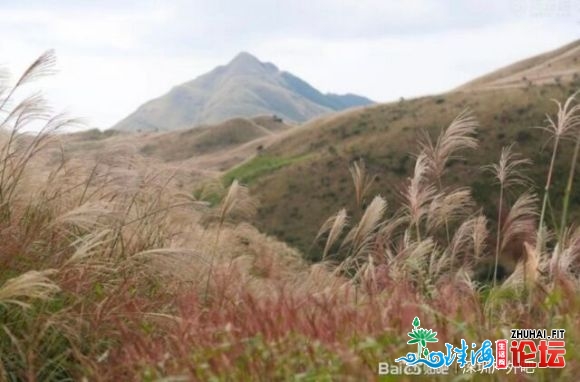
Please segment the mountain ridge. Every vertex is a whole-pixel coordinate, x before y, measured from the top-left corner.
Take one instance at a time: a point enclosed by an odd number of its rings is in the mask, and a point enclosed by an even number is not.
[[[487,90],[511,87],[521,87],[537,85],[553,84],[557,85],[560,83],[574,81],[580,77],[580,39],[578,39],[555,49],[526,58],[515,62],[478,77],[460,86],[453,90],[458,91]]]
[[[228,64],[219,66],[210,71],[182,84],[175,86],[166,94],[146,102],[135,111],[111,128],[123,131],[166,131],[189,128],[199,125],[220,123],[229,119],[239,117],[251,118],[257,115],[275,115],[286,120],[299,123],[324,114],[353,107],[364,106],[374,103],[370,99],[350,93],[342,95],[331,93],[323,94],[305,81],[289,72],[280,70],[275,64],[261,61],[248,52],[240,52]]]

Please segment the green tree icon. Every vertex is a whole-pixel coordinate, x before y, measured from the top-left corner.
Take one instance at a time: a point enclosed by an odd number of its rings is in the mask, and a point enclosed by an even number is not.
[[[412,332],[407,333],[411,339],[406,344],[418,344],[418,359],[423,358],[422,347],[424,352],[425,358],[429,353],[427,346],[427,342],[438,342],[438,339],[436,338],[437,332],[433,332],[432,329],[428,329],[420,328],[420,321],[418,317],[415,317],[413,321],[413,328]]]

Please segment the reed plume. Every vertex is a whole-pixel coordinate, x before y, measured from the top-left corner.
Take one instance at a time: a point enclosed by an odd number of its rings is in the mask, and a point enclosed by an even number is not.
[[[358,160],[360,161],[355,161],[349,168],[352,178],[355,189],[355,198],[358,209],[363,209],[363,202],[365,197],[373,183],[375,177],[369,175],[367,171],[365,163],[363,159]]]
[[[237,179],[233,181],[221,203],[217,216],[218,226],[216,231],[216,235],[211,256],[210,261],[205,290],[205,298],[207,302],[210,283],[212,275],[219,242],[222,229],[227,220],[230,219],[248,217],[254,214],[256,210],[256,206],[250,196],[247,187],[240,184]]]
[[[348,221],[347,210],[343,208],[335,215],[331,217],[323,224],[316,237],[315,241],[319,239],[323,235],[328,232],[328,235],[323,252],[322,260],[326,259],[327,256],[334,243],[336,243]]]
[[[575,177],[577,164],[580,152],[580,109],[576,103],[575,107],[576,109],[571,112],[575,114],[569,116],[568,121],[569,130],[576,135],[576,141],[566,186],[563,201],[562,213],[560,227],[560,239],[562,239],[563,233],[567,224],[567,221],[569,209],[569,205],[573,183]],[[579,93],[577,92],[569,98],[573,98]]]
[[[501,236],[504,230],[502,226],[502,220],[504,204],[504,196],[505,192],[515,185],[521,184],[525,185],[529,183],[529,179],[521,172],[520,167],[531,163],[529,160],[520,158],[518,154],[512,152],[513,145],[503,147],[500,158],[499,163],[486,166],[484,168],[491,171],[500,186],[497,219],[497,232],[494,267],[493,284],[495,286],[497,282],[497,273],[502,243],[506,243]]]
[[[471,268],[478,263],[484,257],[485,242],[488,236],[487,225],[487,219],[482,214],[466,220],[457,228],[448,249],[451,257],[451,269],[457,258],[462,257],[461,267],[466,268]]]
[[[478,145],[478,141],[475,137],[479,124],[477,120],[473,115],[470,110],[466,109],[459,114],[446,129],[442,131],[434,143],[430,136],[425,132],[418,142],[421,150],[426,156],[429,172],[438,182],[441,188],[441,178],[445,171],[447,163],[451,160],[462,158],[456,155],[458,151],[469,149],[476,149]]]
[[[437,194],[436,189],[433,185],[429,184],[427,176],[429,167],[429,162],[426,154],[421,152],[416,160],[413,176],[408,179],[407,186],[403,191],[404,205],[404,210],[409,217],[411,225],[415,230],[418,241],[421,241],[421,224],[424,218],[428,213],[430,204]]]
[[[502,285],[502,288],[524,288],[528,290],[532,289],[536,284],[540,277],[540,261],[536,246],[528,243],[524,241],[524,247],[525,249],[523,258],[518,263],[514,271]]]
[[[554,119],[549,115],[546,116],[548,125],[541,128],[549,133],[554,141],[552,154],[544,188],[544,193],[540,216],[538,233],[541,238],[544,230],[546,208],[547,208],[554,169],[557,154],[561,140],[567,138],[569,135],[580,122],[580,116],[576,114],[580,111],[580,104],[572,105],[578,92],[576,92],[567,99],[563,105],[558,100],[551,100],[556,104],[558,109]],[[538,245],[542,248],[543,244],[542,240],[538,240]]]
[[[56,270],[44,270],[42,271],[29,271],[18,276],[7,280],[0,288],[0,305],[14,304],[24,308],[30,308],[28,300],[33,299],[47,300],[61,289],[48,277],[54,274]]]
[[[426,221],[427,233],[434,233],[438,228],[454,220],[458,220],[463,217],[468,216],[474,205],[471,195],[471,191],[467,188],[461,188],[446,194],[437,194],[430,203]]]
[[[444,193],[444,189],[442,180],[446,167],[450,160],[462,158],[456,154],[461,150],[470,149],[476,149],[478,145],[478,141],[475,136],[479,127],[479,123],[469,110],[465,109],[457,116],[447,128],[440,133],[435,143],[432,140],[429,134],[425,131],[422,138],[419,139],[418,143],[421,150],[426,156],[430,174],[436,183],[439,193]],[[448,218],[444,217],[443,222],[445,226],[445,230],[448,244],[450,241],[450,231]]]
[[[341,246],[351,245],[350,258],[355,259],[368,248],[372,237],[372,233],[380,226],[383,215],[387,206],[386,200],[380,196],[375,196],[365,211],[358,224],[348,233]]]

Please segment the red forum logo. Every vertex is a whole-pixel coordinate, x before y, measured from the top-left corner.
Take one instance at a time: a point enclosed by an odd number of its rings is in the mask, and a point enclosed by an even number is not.
[[[561,368],[565,367],[566,363],[564,356],[566,353],[564,337],[564,330],[552,330],[552,336],[547,336],[546,331],[533,331],[512,330],[511,342],[508,350],[508,339],[495,340],[496,348],[495,369],[506,369],[509,367],[532,368]]]

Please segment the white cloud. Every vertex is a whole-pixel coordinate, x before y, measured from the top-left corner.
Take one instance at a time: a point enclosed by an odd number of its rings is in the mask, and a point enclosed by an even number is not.
[[[554,25],[535,20],[527,20],[522,22],[514,22],[471,30],[467,33],[462,30],[449,30],[426,35],[386,37],[369,40],[356,39],[330,42],[319,40],[290,39],[263,43],[256,50],[259,56],[283,64],[283,68],[310,80],[313,85],[325,91],[357,92],[379,101],[395,100],[401,96],[407,97],[447,91],[478,76],[523,58],[555,48],[571,40],[573,26],[564,24]]]
[[[173,8],[159,8],[113,11],[108,11],[104,9],[73,9],[19,8],[0,10],[0,22],[4,40],[9,39],[17,39],[33,43],[40,43],[56,45],[63,48],[92,49],[98,48],[119,49],[132,49],[139,47],[144,37],[154,29],[161,27],[175,17]]]
[[[495,68],[560,45],[579,37],[580,9],[566,12],[543,8],[530,0],[506,2],[498,0],[464,2],[417,0],[395,2],[363,0],[335,0],[276,2],[262,0],[194,2],[176,0],[160,2],[101,2],[88,6],[52,1],[49,6],[41,2],[27,7],[0,5],[0,53],[0,62],[16,73],[47,48],[56,48],[59,74],[41,85],[47,89],[48,96],[57,109],[67,109],[71,114],[85,118],[91,125],[106,128],[124,117],[146,100],[162,95],[173,86],[191,79],[232,58],[238,51],[246,50],[299,76],[324,91],[359,93],[381,101],[445,91]]]

